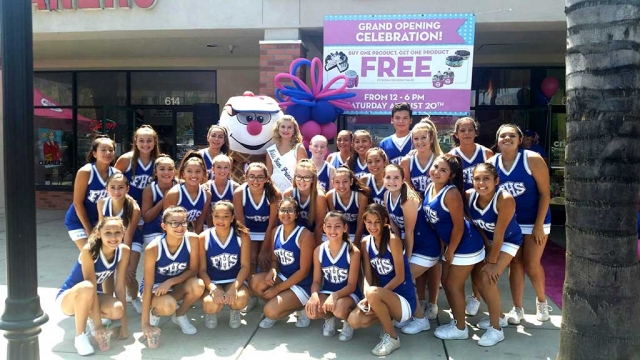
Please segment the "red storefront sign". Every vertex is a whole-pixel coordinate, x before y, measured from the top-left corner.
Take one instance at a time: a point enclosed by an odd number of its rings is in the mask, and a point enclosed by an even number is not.
[[[38,10],[47,11],[70,10],[74,10],[79,9],[83,10],[102,9],[115,9],[119,8],[124,9],[130,9],[135,6],[144,9],[151,9],[156,4],[157,0],[78,0],[30,0],[36,6]],[[102,1],[104,5],[100,5]]]

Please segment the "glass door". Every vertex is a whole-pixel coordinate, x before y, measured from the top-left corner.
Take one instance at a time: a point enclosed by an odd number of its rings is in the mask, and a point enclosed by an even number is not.
[[[179,164],[186,153],[190,150],[196,150],[199,148],[194,143],[193,116],[193,111],[181,111],[175,110],[173,113],[173,119],[175,126],[175,137],[176,151],[174,159],[176,160],[176,164]]]

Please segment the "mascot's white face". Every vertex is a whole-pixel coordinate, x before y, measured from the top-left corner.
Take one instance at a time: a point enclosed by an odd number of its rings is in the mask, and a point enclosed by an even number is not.
[[[261,155],[266,153],[266,148],[272,144],[272,129],[277,120],[284,116],[278,104],[273,98],[266,96],[256,96],[252,93],[247,91],[241,96],[231,97],[227,102],[221,114],[219,124],[226,127],[229,131],[230,150],[241,153]]]

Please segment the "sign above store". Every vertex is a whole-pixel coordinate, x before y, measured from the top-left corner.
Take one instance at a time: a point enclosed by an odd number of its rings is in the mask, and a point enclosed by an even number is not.
[[[79,10],[93,10],[116,9],[130,9],[134,7],[145,9],[152,9],[157,2],[157,0],[31,0],[32,4],[39,10],[44,11]]]
[[[405,14],[399,15],[327,15],[324,20],[324,54],[325,82],[343,73],[349,80],[347,86],[356,96],[347,100],[353,105],[354,110],[346,110],[344,114],[390,114],[394,103],[409,102],[415,114],[446,115],[465,115],[469,113],[470,106],[475,26],[475,14]],[[341,86],[340,81],[330,88]]]

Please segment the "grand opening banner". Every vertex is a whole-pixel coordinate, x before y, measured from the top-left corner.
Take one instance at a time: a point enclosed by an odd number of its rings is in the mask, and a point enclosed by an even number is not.
[[[444,115],[468,115],[470,107],[473,52],[475,29],[475,14],[410,14],[406,15],[329,15],[324,17],[324,57],[325,83],[341,73],[349,77],[348,90],[357,94],[348,100],[355,106],[353,110],[345,111],[346,114],[388,114],[395,103],[402,102],[410,103],[416,114]]]

